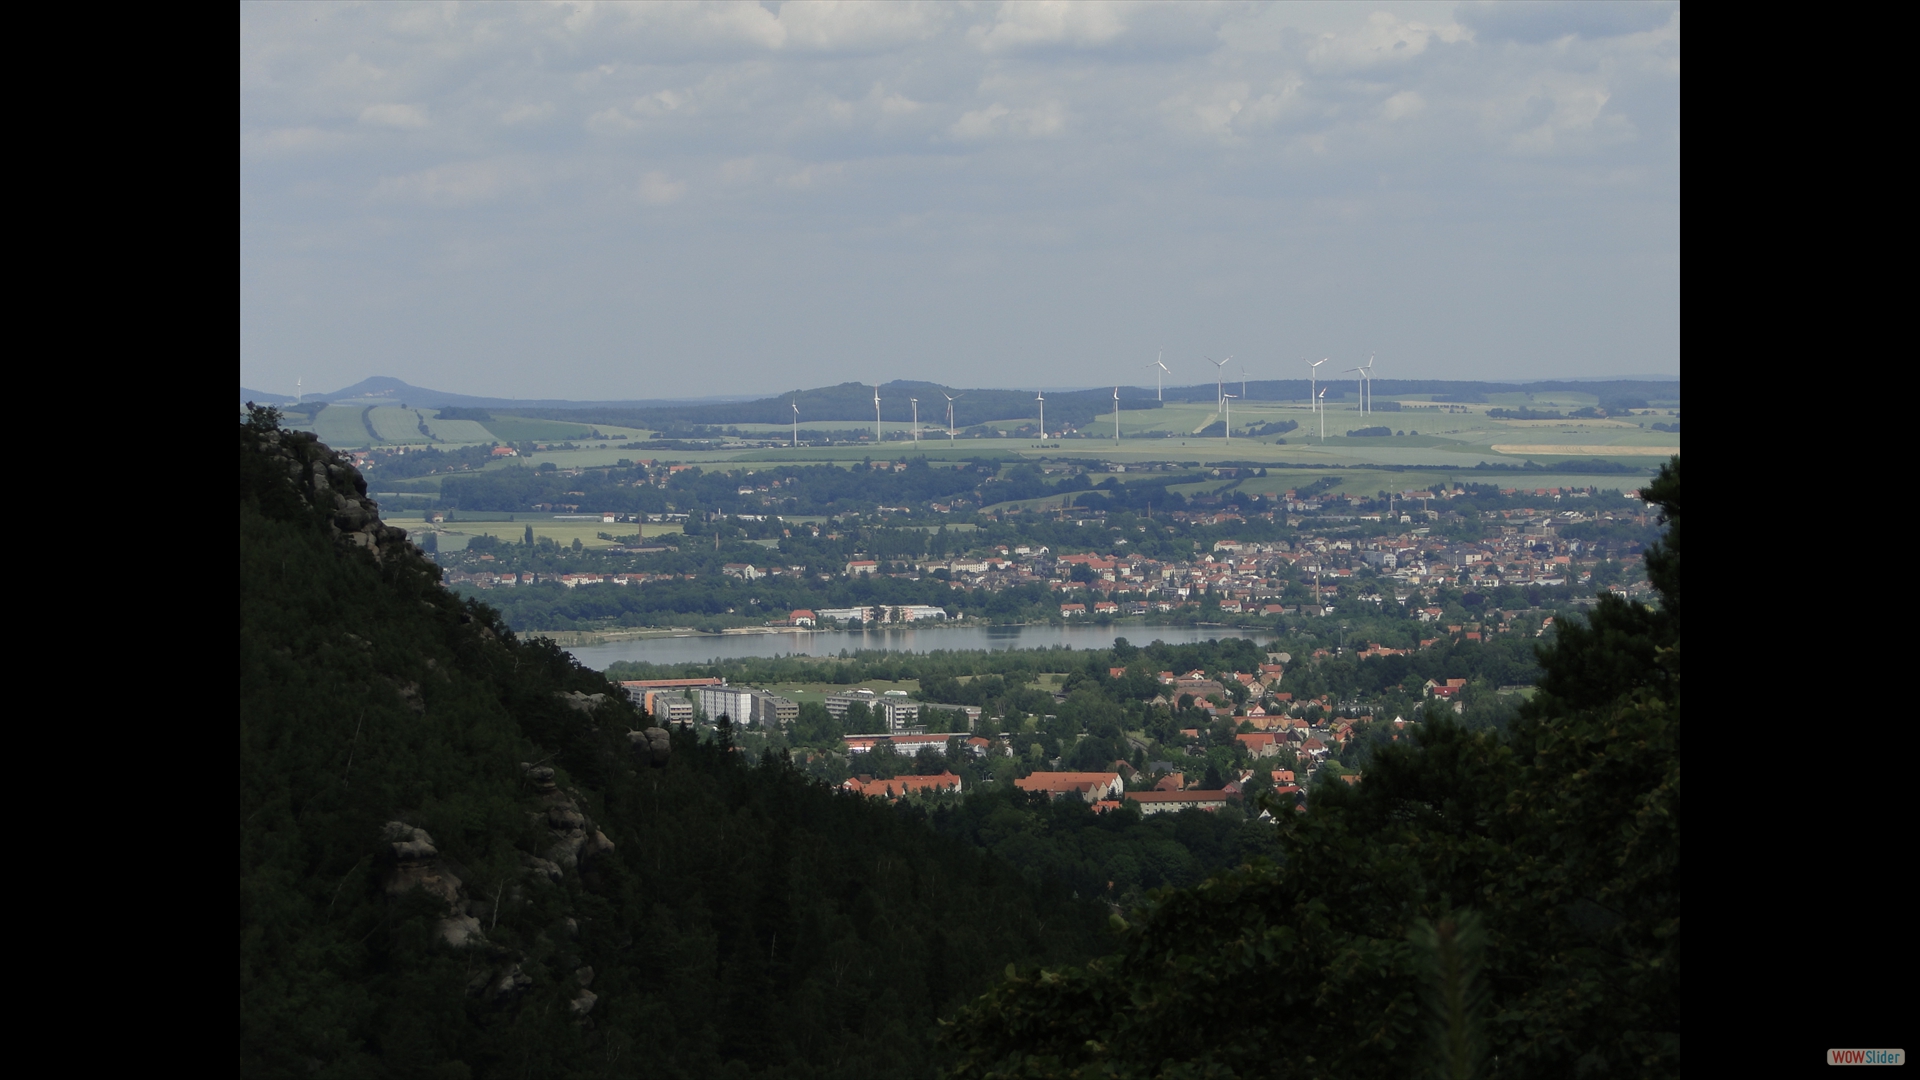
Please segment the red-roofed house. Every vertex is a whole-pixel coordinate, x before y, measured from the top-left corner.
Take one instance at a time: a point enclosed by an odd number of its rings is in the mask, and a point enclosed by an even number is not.
[[[1124,784],[1118,773],[1072,772],[1035,772],[1027,777],[1015,780],[1015,787],[1025,791],[1044,791],[1056,799],[1068,793],[1077,794],[1090,803],[1105,798],[1118,798],[1124,790]]]
[[[1138,803],[1143,814],[1174,812],[1195,808],[1210,811],[1217,810],[1226,803],[1229,794],[1224,791],[1200,790],[1161,791],[1156,790],[1143,792],[1126,792],[1126,798]]]
[[[888,779],[874,779],[862,776],[853,777],[841,785],[842,790],[857,793],[869,797],[883,797],[891,799],[912,793],[929,793],[945,791],[960,792],[962,788],[962,779],[957,775],[944,771],[934,775],[904,775]]]
[[[1251,755],[1257,758],[1276,754],[1280,748],[1277,737],[1271,733],[1263,733],[1238,734],[1234,738],[1249,751]]]

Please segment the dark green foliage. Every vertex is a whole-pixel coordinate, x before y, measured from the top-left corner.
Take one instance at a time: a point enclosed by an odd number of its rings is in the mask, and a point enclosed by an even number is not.
[[[982,989],[1010,960],[1072,962],[1087,955],[1100,913],[928,829],[922,811],[839,795],[774,757],[748,763],[723,745],[676,733],[671,764],[658,770],[635,762],[626,733],[648,723],[607,681],[544,640],[517,641],[485,606],[460,602],[412,561],[335,545],[321,516],[284,482],[284,464],[254,449],[274,420],[260,413],[240,433],[240,1073],[251,1076],[927,1076],[940,1060],[929,1042],[935,1018]],[[439,932],[448,905],[418,889],[392,896],[383,824],[396,819],[430,833],[487,943],[457,950]],[[552,843],[541,804],[520,763],[544,763],[614,847],[552,881],[524,863]],[[572,1009],[588,966],[597,1003],[584,1021]],[[608,701],[584,714],[559,695],[608,693]],[[503,996],[493,991],[516,964],[527,984]]]
[[[1646,491],[1666,512],[1669,533],[1648,561],[1663,603],[1656,612],[1616,610],[1604,627],[1562,638],[1540,658],[1551,686],[1506,732],[1472,731],[1432,716],[1413,742],[1375,747],[1362,784],[1318,784],[1306,815],[1269,803],[1281,826],[1280,860],[1225,873],[1194,889],[1163,894],[1124,931],[1119,955],[1079,968],[1015,975],[968,1008],[946,1036],[964,1058],[953,1077],[1202,1077],[1463,1075],[1477,1058],[1484,1077],[1678,1076],[1680,1043],[1679,474],[1677,458]]]

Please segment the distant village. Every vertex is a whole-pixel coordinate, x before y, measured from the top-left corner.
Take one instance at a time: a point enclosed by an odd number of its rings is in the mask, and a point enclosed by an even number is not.
[[[1223,615],[1263,616],[1313,614],[1315,595],[1327,606],[1362,574],[1361,598],[1375,604],[1406,602],[1412,589],[1439,586],[1485,589],[1506,586],[1591,586],[1598,555],[1589,544],[1557,535],[1566,526],[1593,521],[1625,521],[1644,526],[1650,519],[1642,513],[1584,512],[1579,505],[1586,491],[1545,488],[1534,493],[1550,508],[1503,511],[1484,539],[1464,544],[1429,535],[1444,511],[1412,506],[1444,500],[1425,492],[1407,492],[1393,499],[1410,507],[1384,513],[1337,514],[1326,500],[1285,498],[1274,510],[1253,516],[1311,530],[1360,522],[1408,526],[1396,535],[1361,538],[1310,534],[1292,542],[1215,541],[1210,552],[1188,561],[1163,561],[1123,552],[1056,554],[1045,546],[995,546],[944,560],[891,563],[858,555],[844,564],[838,578],[880,575],[918,580],[927,575],[943,579],[954,589],[998,591],[1037,584],[1059,594],[1058,618],[1138,616],[1198,607],[1202,597],[1212,597]],[[569,588],[604,585],[638,588],[662,580],[694,580],[698,574],[593,571],[519,572],[461,565],[447,569],[448,582],[482,589],[550,582]],[[795,609],[772,625],[800,629],[949,620],[957,616],[935,605]],[[780,564],[776,558],[765,563],[728,562],[718,573],[744,581],[809,575],[808,567]],[[1248,518],[1238,513],[1178,514],[1202,524],[1229,527]],[[1309,585],[1307,602],[1288,598],[1290,584]],[[1648,586],[1643,582],[1618,588],[1623,594],[1644,593]],[[1419,613],[1428,622],[1443,617],[1437,607]],[[1628,564],[1638,558],[1637,545],[1620,554]],[[1082,518],[1081,524],[1099,525],[1098,518]],[[815,572],[822,582],[837,575]]]

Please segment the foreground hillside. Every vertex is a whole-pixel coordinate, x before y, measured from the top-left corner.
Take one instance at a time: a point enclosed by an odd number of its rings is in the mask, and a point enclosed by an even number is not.
[[[930,832],[914,812],[834,795],[775,759],[748,765],[727,747],[653,729],[606,681],[545,642],[518,642],[487,607],[457,600],[400,531],[382,524],[357,473],[313,437],[281,431],[266,412],[240,427],[241,1073],[252,1076],[927,1076],[939,1065],[931,1031],[1012,962],[1080,963],[1092,952],[1104,913],[1031,886],[993,859]]]

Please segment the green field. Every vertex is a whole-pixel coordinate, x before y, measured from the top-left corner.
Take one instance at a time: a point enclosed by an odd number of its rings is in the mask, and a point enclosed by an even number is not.
[[[479,422],[468,420],[439,420],[436,415],[427,419],[428,428],[435,437],[447,443],[462,444],[488,443],[499,441],[493,433]]]
[[[487,535],[512,543],[522,543],[526,527],[532,525],[536,539],[548,538],[565,547],[569,547],[578,538],[586,549],[612,547],[614,542],[601,539],[596,535],[603,532],[617,536],[632,536],[638,527],[632,523],[607,524],[599,521],[555,521],[547,517],[528,514],[513,521],[447,522],[439,531],[439,544],[443,551],[463,550],[474,536]],[[421,519],[422,515],[416,514],[391,518],[390,523],[408,530],[417,543],[428,527]],[[683,526],[676,524],[648,523],[645,528],[644,544],[662,535],[676,535],[683,532]]]
[[[596,441],[607,440],[630,441],[648,437],[648,433],[638,429],[598,425],[584,425],[573,422],[521,417],[502,413],[492,413],[492,419],[484,422],[484,428],[502,443],[519,443],[529,441],[578,441],[592,438],[595,430],[601,435]]]
[[[425,444],[431,441],[431,436],[420,430],[425,414],[419,410],[394,407],[379,407],[371,410],[366,417],[382,441],[390,443]]]
[[[369,446],[374,442],[361,417],[366,407],[361,405],[328,405],[317,414],[312,429],[322,442],[337,449]]]

